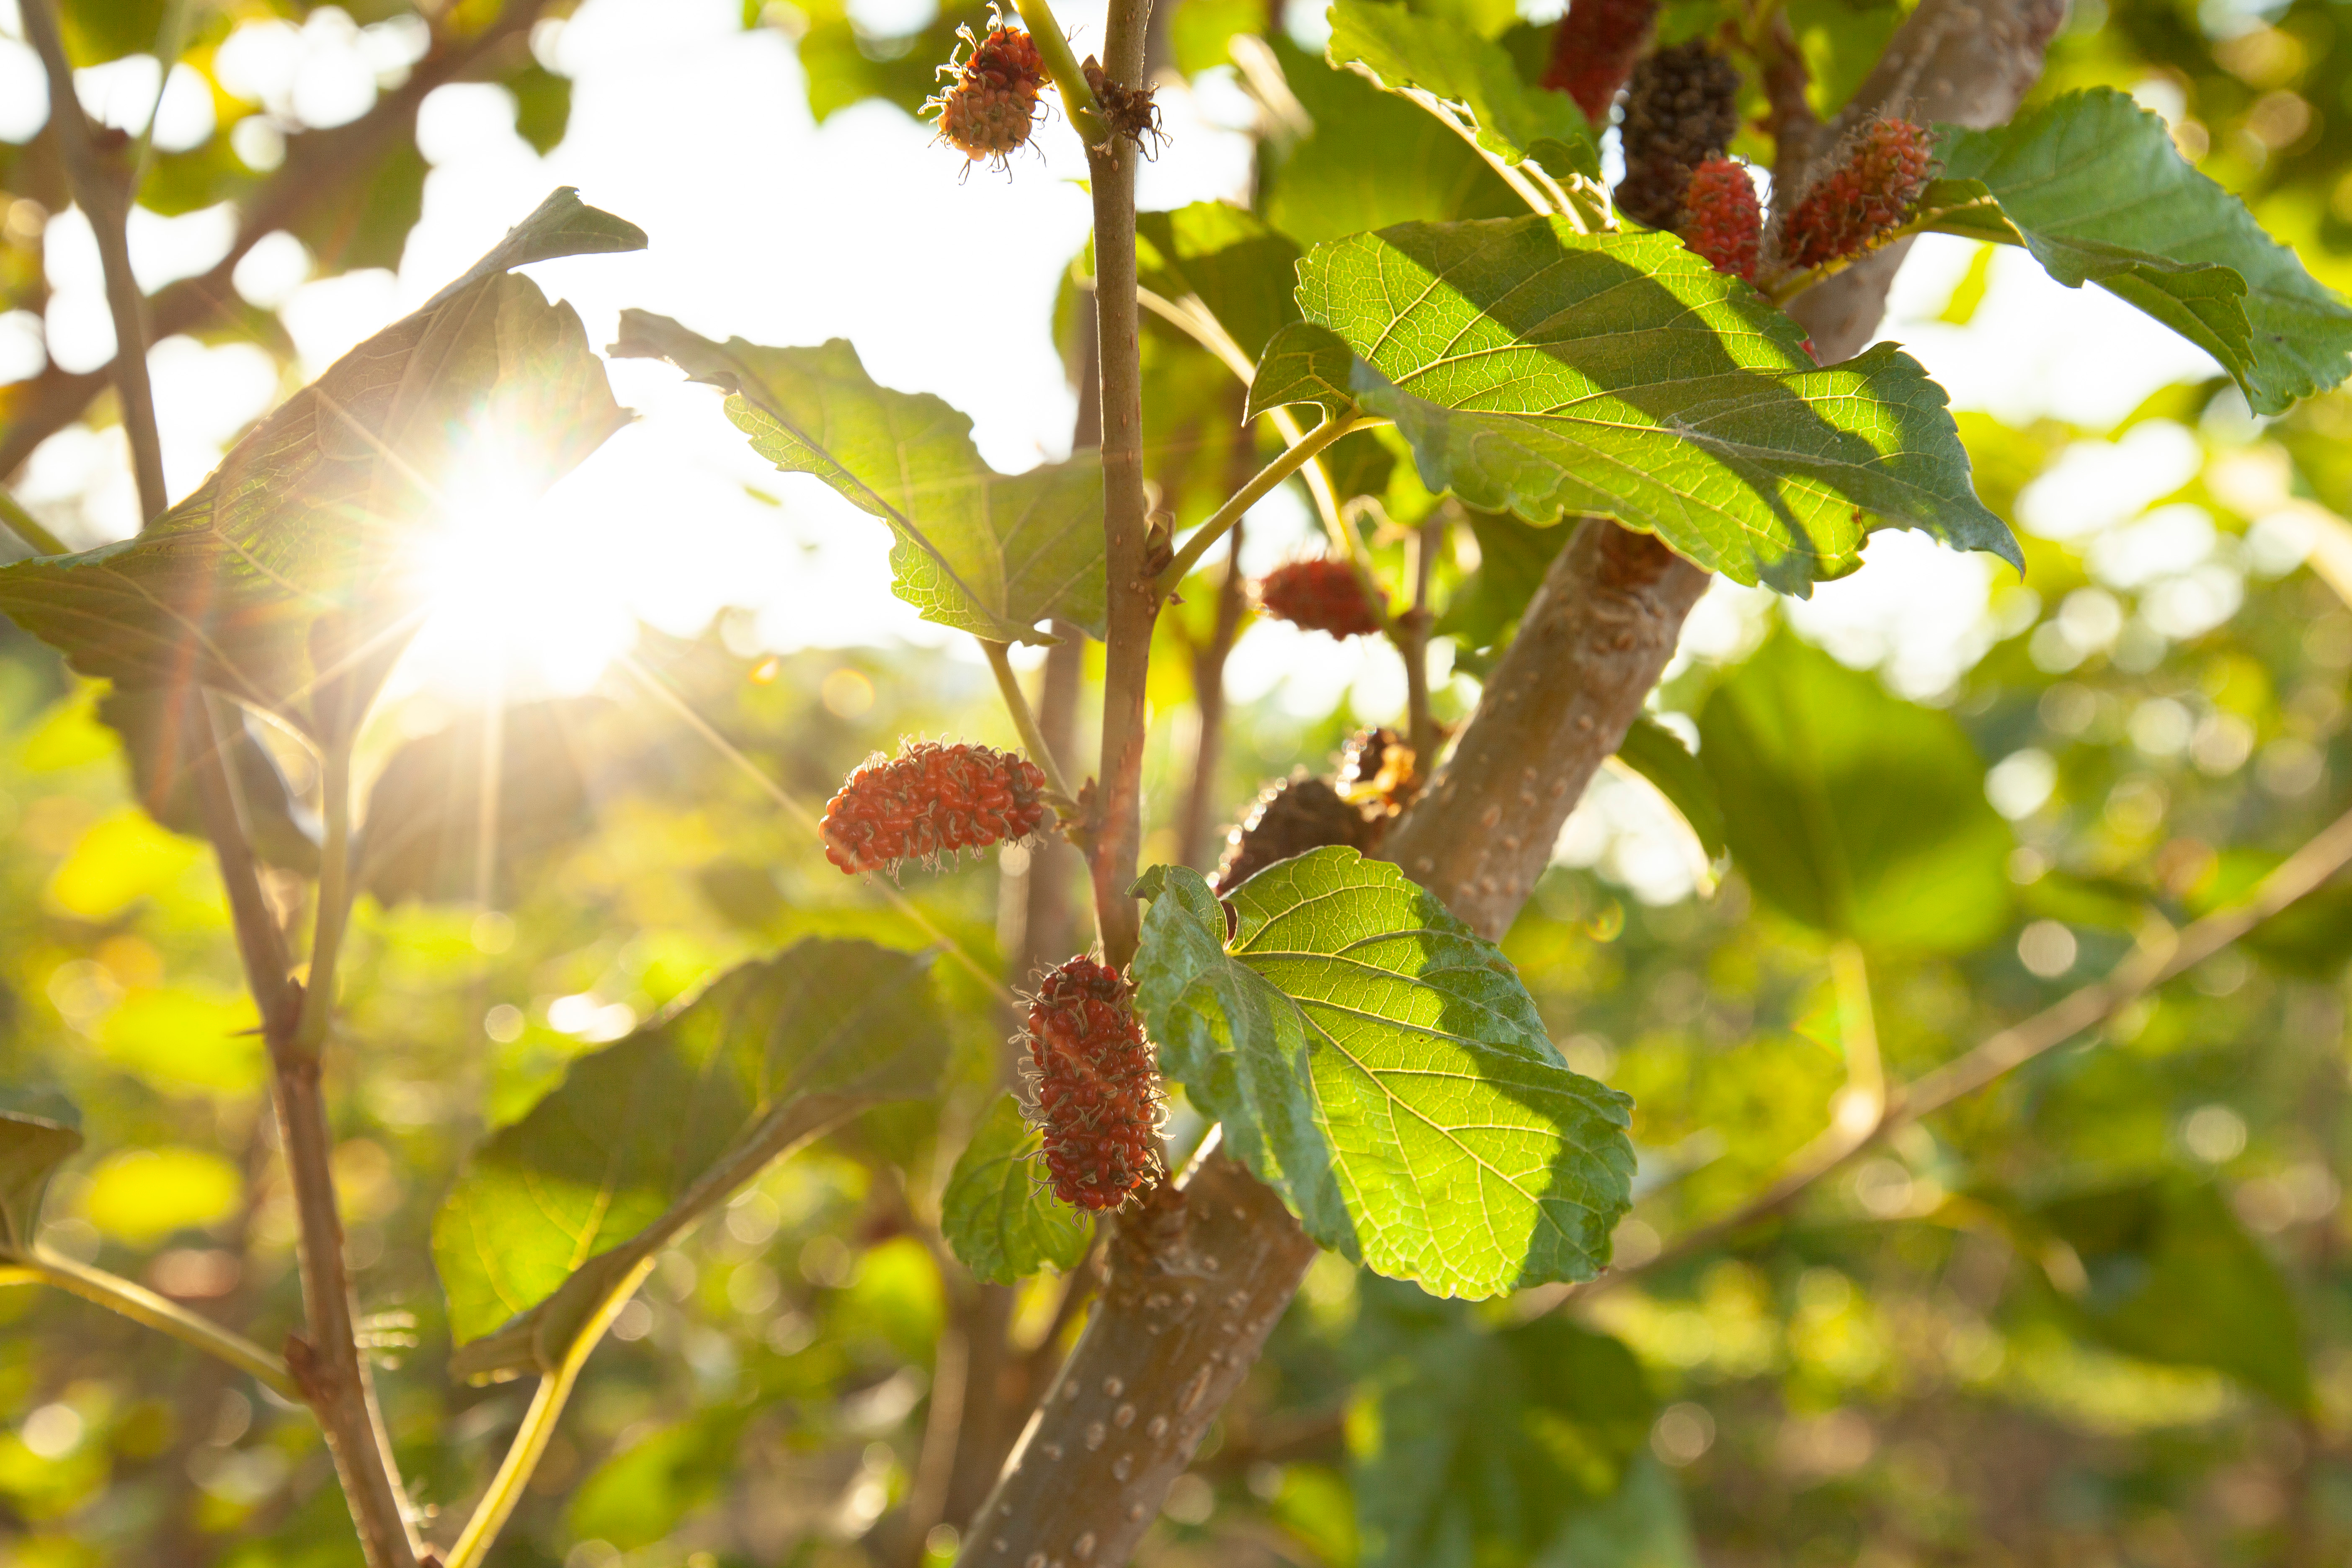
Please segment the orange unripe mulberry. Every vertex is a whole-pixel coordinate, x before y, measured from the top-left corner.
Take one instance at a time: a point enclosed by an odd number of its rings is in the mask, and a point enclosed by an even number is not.
[[[976,41],[968,27],[961,34],[971,53],[941,68],[954,79],[951,86],[925,107],[937,109],[940,136],[975,162],[994,157],[999,163],[1030,140],[1047,76],[1034,40],[1025,32],[999,26]]]
[[[1117,1208],[1157,1170],[1161,1089],[1152,1053],[1129,1002],[1129,985],[1118,973],[1088,956],[1070,959],[1044,977],[1029,1010],[1024,1038],[1029,1056],[1027,1075],[1052,1190],[1063,1202],[1097,1212]]]
[[[1596,131],[1606,127],[1614,95],[1625,85],[1647,41],[1657,7],[1656,0],[1576,0],[1555,27],[1550,59],[1541,85],[1570,94]]]
[[[1753,282],[1759,267],[1762,227],[1761,211],[1754,185],[1744,164],[1727,158],[1710,159],[1694,170],[1684,200],[1684,218],[1679,229],[1685,246],[1709,262],[1717,271]]]
[[[1268,616],[1341,638],[1381,632],[1385,623],[1385,596],[1373,600],[1350,563],[1343,559],[1323,558],[1296,562],[1277,568],[1259,582],[1255,595]]]
[[[1779,247],[1789,268],[1802,270],[1860,255],[1875,247],[1903,224],[1934,176],[1933,136],[1927,129],[1906,121],[1882,118],[1857,129],[1832,153],[1829,171],[1808,186],[1781,226]]]
[[[821,827],[827,858],[846,874],[892,868],[909,858],[934,862],[942,856],[1027,838],[1043,826],[1051,809],[1042,797],[1047,784],[1041,769],[1023,757],[982,746],[922,742],[893,759],[877,758],[854,772],[829,803]]]

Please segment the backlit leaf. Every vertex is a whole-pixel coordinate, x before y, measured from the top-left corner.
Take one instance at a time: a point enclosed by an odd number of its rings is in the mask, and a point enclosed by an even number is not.
[[[2021,559],[2008,529],[1976,500],[1945,395],[1915,361],[1887,343],[1839,365],[1816,367],[1794,322],[1739,281],[1719,275],[1668,235],[1577,235],[1565,221],[1529,218],[1451,224],[1407,224],[1318,247],[1300,266],[1299,300],[1307,320],[1272,342],[1252,400],[1343,402],[1396,421],[1432,490],[1451,489],[1468,504],[1546,525],[1577,514],[1605,514],[1739,582],[1804,595],[1813,582],[1851,573],[1872,526],[1916,527],[1953,545]]]
[[[1961,206],[1967,188],[1944,186],[1931,201],[1956,209],[1941,226],[1978,237],[2023,245],[2063,284],[2097,282],[2212,353],[2239,383],[2257,413],[2273,414],[2343,381],[2352,367],[2352,308],[2310,276],[2294,252],[2266,234],[2240,199],[2183,161],[2163,120],[2113,88],[2098,88],[2064,94],[1988,132],[1940,126],[1939,154],[1949,182],[1973,182],[1998,205],[1998,214]]]
[[[1480,146],[1514,166],[1531,160],[1557,177],[1601,176],[1600,156],[1591,128],[1571,97],[1527,83],[1505,47],[1443,17],[1421,14],[1385,0],[1337,0],[1330,12],[1329,58],[1335,65],[1353,67],[1391,91],[1460,106],[1469,114]]]
[[[433,1253],[448,1300],[456,1374],[489,1377],[555,1366],[598,1304],[644,1259],[773,1160],[867,1106],[929,1093],[944,1056],[945,1036],[930,995],[929,954],[893,952],[861,942],[809,939],[773,958],[737,967],[660,1019],[572,1064],[564,1080],[520,1121],[492,1135],[476,1152],[434,1223]]]
[[[201,683],[318,736],[351,724],[405,641],[417,596],[404,563],[419,529],[446,506],[443,485],[462,485],[467,466],[495,471],[501,501],[526,497],[572,468],[625,420],[574,313],[508,269],[552,257],[642,247],[641,232],[584,205],[569,189],[557,193],[469,271],[423,307],[352,350],[241,440],[205,485],[131,540],[73,555],[37,558],[0,568],[0,610],[65,653],[76,668],[131,689]]]
[[[37,1235],[44,1199],[56,1169],[81,1148],[83,1142],[75,1108],[55,1092],[17,1090],[0,1092],[0,1247],[9,1257],[28,1253]]]
[[[971,437],[971,419],[933,395],[898,392],[872,382],[849,342],[838,339],[816,348],[762,348],[737,340],[717,345],[650,311],[624,310],[614,356],[667,359],[692,377],[730,390],[726,412],[759,452],[785,471],[814,474],[893,530],[894,590],[928,619],[1000,642],[1052,640],[1034,628],[1054,616],[1100,634],[1105,600],[1099,465],[1087,456],[1012,476],[998,474],[982,460]]]
[[[1046,1185],[1040,1133],[1024,1118],[1011,1095],[999,1096],[957,1162],[942,1200],[941,1229],[956,1256],[978,1279],[1009,1285],[1048,1267],[1066,1273],[1084,1258],[1088,1240],[1087,1226],[1076,1212],[1055,1198]]]
[[[1229,942],[1224,910],[1200,875],[1181,867],[1154,867],[1138,887],[1150,902],[1134,969],[1138,1005],[1160,1048],[1163,1072],[1183,1083],[1192,1104],[1224,1125],[1225,1146],[1276,1189],[1317,1241],[1388,1277],[1414,1280],[1433,1294],[1480,1297],[1544,1281],[1591,1278],[1606,1258],[1610,1232],[1630,1201],[1629,1100],[1564,1066],[1512,966],[1394,867],[1327,847],[1276,865],[1239,886],[1229,900],[1237,923]]]

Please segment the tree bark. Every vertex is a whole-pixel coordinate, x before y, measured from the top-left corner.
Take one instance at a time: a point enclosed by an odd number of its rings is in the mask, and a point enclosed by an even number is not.
[[[1078,1568],[1123,1563],[1133,1551],[1211,1420],[1239,1385],[1315,1254],[1281,1202],[1235,1163],[1213,1154],[1178,1194],[1162,1194],[1113,1249],[1104,1298],[1060,1375],[1043,1399],[958,1559],[969,1568]],[[1388,854],[1479,931],[1500,936],[1546,865],[1559,826],[1600,763],[1613,752],[1670,655],[1706,575],[1651,540],[1591,520],[1556,560],[1453,757],[1391,837]],[[2063,0],[1922,0],[1834,131],[1884,110],[1980,126],[2002,121],[2039,74],[2041,53],[2063,16]],[[1898,256],[1842,273],[1793,302],[1825,363],[1852,356],[1874,332]]]

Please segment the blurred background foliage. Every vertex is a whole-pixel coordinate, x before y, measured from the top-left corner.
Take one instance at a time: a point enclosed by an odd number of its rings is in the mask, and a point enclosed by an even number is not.
[[[1778,1217],[1559,1313],[1546,1301],[1441,1303],[1326,1258],[1170,1502],[1145,1560],[1168,1564],[2320,1563],[2352,1548],[2352,1368],[2347,988],[2352,891],[2334,888],[2133,1005],[2109,1025],[1895,1139]],[[1824,1126],[1854,1068],[1855,995],[1833,976],[1859,951],[1885,1072],[1908,1079],[2111,967],[2156,919],[2178,924],[2233,896],[2351,802],[2352,399],[2335,394],[2262,423],[2220,382],[2174,386],[2108,428],[1962,416],[1985,500],[2025,527],[2027,577],[2000,576],[1948,674],[1905,680],[1865,639],[1815,651],[1765,597],[1717,591],[1655,704],[1713,777],[1734,853],[1713,866],[1646,784],[1612,772],[1596,784],[1507,945],[1572,1064],[1634,1095],[1644,1195],[1617,1240],[1627,1263],[1746,1200]],[[330,1078],[338,1089],[338,1173],[389,1421],[422,1504],[463,1510],[520,1415],[521,1385],[453,1386],[427,1233],[467,1149],[531,1106],[573,1060],[737,961],[820,932],[922,946],[926,934],[824,864],[811,834],[637,679],[614,671],[594,696],[516,715],[491,907],[475,902],[477,801],[434,788],[479,752],[478,720],[416,697],[379,727],[377,807],[406,830],[374,851]],[[520,1564],[913,1563],[954,1543],[906,1536],[939,1332],[973,1289],[934,1243],[940,1160],[984,1104],[1011,1020],[965,972],[940,964],[955,1062],[940,1104],[874,1115],[775,1168],[662,1259],[596,1358],[498,1562]],[[95,690],[0,626],[0,1077],[68,1092],[89,1141],[53,1189],[44,1237],[269,1342],[299,1319],[291,1215],[260,1094],[264,1067],[208,856],[143,813]],[[175,58],[139,198],[160,216],[236,204],[240,249],[154,300],[163,329],[291,352],[275,315],[229,286],[245,246],[290,231],[319,276],[395,260],[422,201],[415,105],[438,81],[498,82],[536,147],[563,137],[570,88],[530,47],[551,4],[78,3],[64,7],[77,65],[158,86],[157,39]],[[0,1555],[32,1568],[120,1563],[319,1568],[358,1560],[315,1428],[249,1381],[61,1294],[0,1289]],[[2332,282],[2352,281],[2352,15],[2330,0],[2077,0],[2041,90],[2110,82],[2166,112],[2180,147]],[[1507,194],[1428,117],[1318,63],[1312,16],[1223,0],[1163,5],[1163,68],[1286,81],[1307,118],[1349,116],[1344,143],[1266,109],[1258,210],[1297,245],[1399,217],[1510,211]],[[806,807],[900,733],[1013,740],[978,668],[898,645],[770,655],[740,616],[693,640],[642,635],[636,659]],[[795,41],[819,118],[876,96],[911,109],[969,9],[888,30],[855,5],[747,6]],[[1769,833],[1775,702],[1906,745],[1835,780],[1830,834],[1884,876],[1826,892]],[[1458,518],[1437,575],[1457,673],[1440,699],[1458,717],[1556,542],[1493,518]],[[1232,467],[1233,385],[1188,339],[1155,331],[1149,350],[1168,504],[1189,521]],[[1213,567],[1162,634],[1148,858],[1175,855],[1222,583]],[[1227,705],[1211,819],[1390,712],[1298,714],[1272,700]],[[43,312],[45,226],[68,205],[53,156],[32,134],[0,145],[0,310]],[[924,915],[991,970],[1023,950],[1029,860],[905,879]],[[356,117],[239,97],[236,53],[314,37],[350,39],[373,71]],[[1858,79],[1904,9],[1890,0],[1789,0],[1823,111]],[[1385,563],[1431,502],[1380,439],[1363,437],[1342,484],[1381,503]],[[0,392],[1,468],[22,461],[73,376],[40,364]],[[1024,1351],[1050,1332],[1062,1284],[1023,1286],[1009,1332]],[[1540,26],[1451,5],[1538,61]],[[1682,0],[1665,21],[1675,37],[1713,27],[1714,0]],[[1981,257],[1942,309],[1964,322],[1986,289]],[[303,760],[276,748],[299,804]]]

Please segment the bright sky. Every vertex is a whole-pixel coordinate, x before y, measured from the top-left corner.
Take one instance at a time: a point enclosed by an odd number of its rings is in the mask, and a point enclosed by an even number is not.
[[[309,374],[431,294],[559,184],[645,227],[650,251],[543,264],[532,275],[579,309],[600,346],[630,304],[673,315],[705,334],[787,345],[848,336],[881,383],[938,393],[973,415],[982,451],[1006,470],[1066,452],[1074,403],[1045,328],[1060,270],[1082,242],[1087,219],[1074,139],[1051,123],[1009,178],[973,169],[898,110],[869,103],[814,125],[790,41],[778,30],[740,31],[740,0],[592,0],[533,37],[541,58],[575,81],[569,134],[543,159],[514,134],[511,100],[494,85],[446,86],[425,101],[418,140],[434,171],[401,268],[308,282],[309,260],[290,237],[265,244],[239,271],[240,289],[282,309]],[[813,479],[771,471],[719,414],[718,395],[656,364],[614,363],[615,392],[642,416],[536,508],[487,512],[479,546],[451,552],[440,574],[446,606],[411,659],[407,683],[463,686],[501,648],[521,662],[517,682],[578,689],[628,642],[636,620],[690,634],[727,604],[756,609],[761,639],[777,649],[881,641],[958,643],[888,595],[885,531]],[[2212,374],[2211,361],[2099,289],[2064,290],[2017,251],[1996,256],[1988,294],[1967,327],[1935,321],[1974,253],[1967,243],[1929,237],[1904,269],[1885,332],[1916,353],[1962,407],[2106,426],[2168,382]],[[1866,569],[1796,610],[1805,633],[1921,695],[1946,686],[1995,636],[1990,591],[2007,570],[1890,531],[1871,544]],[[415,52],[414,34],[320,12],[299,33],[284,23],[247,25],[223,51],[243,90],[291,119],[323,125],[355,117]],[[234,434],[279,391],[259,349],[171,340],[152,350],[173,493],[197,484]],[[1274,690],[1304,713],[1349,690],[1362,717],[1387,718],[1402,705],[1402,674],[1385,646],[1309,637],[1270,625],[1245,638],[1231,678],[1243,700]],[[37,369],[40,346],[73,369],[99,363],[112,351],[93,243],[77,213],[50,226],[48,320],[0,316],[0,377]],[[1147,207],[1243,194],[1249,162],[1239,92],[1213,82],[1199,94],[1162,88],[1171,145],[1141,179]],[[136,516],[120,436],[72,429],[37,452],[17,490],[79,544],[129,533]],[[148,283],[206,269],[226,249],[230,217],[224,209],[138,226],[133,257]],[[0,135],[21,140],[37,123],[39,76],[16,37],[13,0],[0,0]],[[136,125],[154,100],[155,62],[139,58],[85,74],[79,90],[95,113]],[[1726,587],[1693,620],[1694,649],[1727,651],[1753,632],[1755,597]],[[1304,508],[1286,494],[1268,500],[1249,545],[1261,568],[1312,539]],[[210,107],[175,81],[158,120],[160,142],[201,140]],[[1083,4],[1064,10],[1082,53],[1099,34],[1099,13]],[[2036,526],[2063,535],[2073,514],[2058,495]]]

